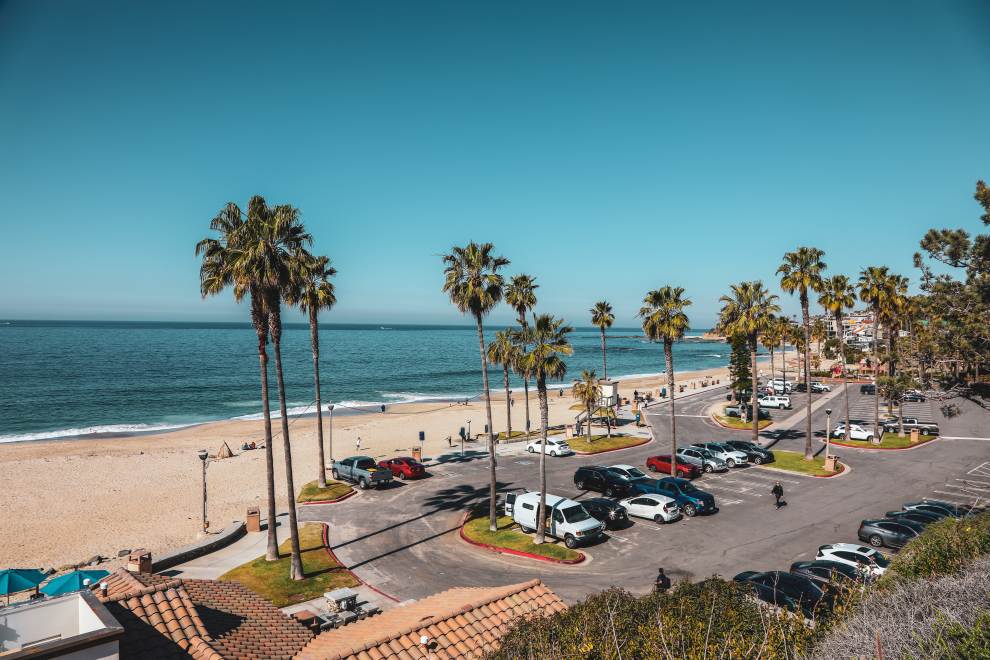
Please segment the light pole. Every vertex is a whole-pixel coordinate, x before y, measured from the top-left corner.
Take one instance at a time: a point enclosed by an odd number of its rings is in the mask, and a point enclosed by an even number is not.
[[[469,439],[471,436],[471,419],[467,420],[468,430],[467,435]]]
[[[327,438],[329,454],[329,459],[332,466],[333,461],[333,443],[332,439],[333,427],[333,416],[334,404],[330,402],[327,407],[329,419],[328,422],[328,431]],[[324,471],[326,466],[323,466]]]
[[[202,531],[204,535],[208,533],[209,522],[207,516],[207,476],[208,454],[205,449],[199,450],[198,455],[202,465]]]
[[[830,447],[831,427],[830,418],[832,411],[830,408],[826,408],[825,412],[827,417],[826,432],[826,444],[825,459],[827,460],[830,455]]]

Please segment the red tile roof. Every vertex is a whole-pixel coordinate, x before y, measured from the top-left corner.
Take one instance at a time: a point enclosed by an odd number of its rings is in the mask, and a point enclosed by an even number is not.
[[[319,635],[311,640],[296,657],[301,660],[384,660],[394,658],[479,658],[498,647],[499,640],[513,621],[521,617],[550,614],[567,609],[561,599],[537,579],[525,583],[493,588],[455,588],[407,605],[396,607],[376,616]],[[428,650],[420,645],[422,635],[431,638]]]

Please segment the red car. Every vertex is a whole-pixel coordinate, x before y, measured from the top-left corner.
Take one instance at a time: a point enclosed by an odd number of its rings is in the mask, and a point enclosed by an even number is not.
[[[659,455],[648,458],[646,463],[647,468],[653,472],[657,472],[669,475],[671,467],[671,459],[670,455]],[[689,479],[693,479],[701,475],[701,471],[697,466],[681,461],[677,461],[677,476]]]
[[[393,476],[401,480],[412,478],[418,478],[425,475],[425,466],[410,457],[395,457],[397,458],[379,461],[378,466],[382,469],[387,469],[391,471]]]

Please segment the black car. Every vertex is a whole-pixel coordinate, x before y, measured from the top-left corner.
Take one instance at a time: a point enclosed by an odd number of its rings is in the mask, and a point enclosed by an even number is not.
[[[862,520],[858,533],[858,538],[862,541],[868,543],[874,547],[881,547],[900,548],[912,539],[918,536],[919,532],[914,523],[910,524],[906,521],[880,519],[876,520]]]
[[[939,501],[924,500],[920,502],[912,502],[906,503],[901,507],[905,510],[926,512],[942,518],[949,517],[961,518],[965,516],[970,512],[970,508]]]
[[[863,384],[860,388],[860,394],[875,395],[876,393],[876,388],[874,384]]]
[[[613,529],[623,527],[628,523],[628,516],[625,508],[616,502],[606,498],[593,498],[581,501],[585,509],[591,516],[605,524],[606,529]]]
[[[904,402],[926,402],[926,397],[919,392],[913,391],[909,391],[903,395],[901,400]]]
[[[756,444],[749,441],[737,440],[730,440],[722,443],[737,451],[741,451],[747,454],[748,462],[758,465],[773,462],[775,459],[773,452]]]
[[[577,469],[574,475],[574,486],[580,490],[587,490],[600,492],[609,497],[618,497],[627,495],[630,490],[630,482],[604,466],[584,466]]]
[[[902,519],[926,525],[939,521],[942,517],[927,512],[914,510],[912,511],[903,510],[899,511],[890,511],[886,512],[885,517],[889,519],[894,519],[898,520]]]
[[[789,572],[777,571],[762,572],[746,571],[735,576],[733,580],[741,584],[751,586],[755,595],[761,600],[794,611],[800,610],[808,619],[812,618],[823,609],[830,609],[832,597],[809,578]]]
[[[790,572],[807,578],[811,580],[824,590],[832,589],[857,582],[863,579],[863,574],[853,567],[843,563],[825,560],[814,560],[794,562],[790,568]]]

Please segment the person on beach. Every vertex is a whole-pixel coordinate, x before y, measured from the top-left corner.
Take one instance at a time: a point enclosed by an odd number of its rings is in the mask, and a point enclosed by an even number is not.
[[[654,590],[662,594],[667,592],[671,586],[671,580],[665,574],[664,570],[661,566],[658,570],[658,574],[655,579],[655,585]]]
[[[782,500],[784,492],[781,483],[776,481],[770,493],[775,497],[775,505],[778,510],[787,502],[782,503]]]
[[[356,442],[356,451],[359,452],[361,451],[361,440],[360,436],[358,436]]]

